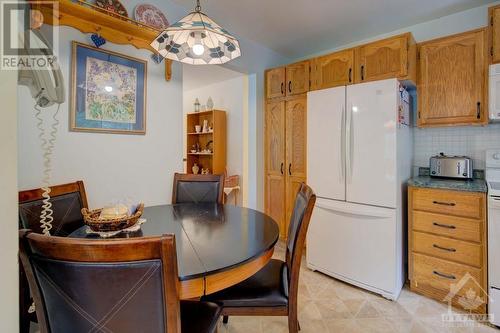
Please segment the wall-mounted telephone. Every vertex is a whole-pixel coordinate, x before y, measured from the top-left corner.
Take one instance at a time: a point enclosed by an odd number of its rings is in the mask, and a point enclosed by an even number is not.
[[[35,116],[38,121],[37,126],[39,130],[39,136],[43,153],[43,177],[42,182],[43,198],[43,204],[40,218],[40,222],[43,233],[49,235],[52,227],[53,216],[52,205],[50,201],[51,157],[55,145],[58,123],[57,115],[61,104],[65,102],[64,83],[62,73],[54,57],[53,63],[46,61],[47,67],[34,69],[32,68],[19,70],[18,83],[28,87],[32,96],[35,100],[34,110],[36,111]],[[34,45],[43,52],[45,57],[48,59],[53,56],[48,52],[50,46],[39,30],[30,29],[31,39],[31,48],[24,49],[28,55],[34,56],[33,51]],[[41,108],[46,108],[54,104],[58,104],[56,109],[52,117],[53,121],[50,127],[50,131],[47,138],[44,122],[41,116]]]

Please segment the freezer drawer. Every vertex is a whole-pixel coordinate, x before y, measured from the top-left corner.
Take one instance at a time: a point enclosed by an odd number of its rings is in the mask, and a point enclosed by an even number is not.
[[[307,239],[307,264],[328,274],[360,286],[364,285],[369,286],[371,290],[376,289],[395,295],[399,293],[399,287],[397,270],[402,268],[398,260],[396,250],[398,241],[396,235],[396,210],[322,199],[318,199],[312,216]]]

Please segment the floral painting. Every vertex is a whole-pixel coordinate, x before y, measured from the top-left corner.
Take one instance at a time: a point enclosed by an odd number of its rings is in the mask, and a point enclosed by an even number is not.
[[[132,58],[112,52],[94,48],[77,42],[73,42],[73,84],[71,126],[72,130],[81,131],[89,131],[121,133],[145,134],[145,128],[146,61]]]

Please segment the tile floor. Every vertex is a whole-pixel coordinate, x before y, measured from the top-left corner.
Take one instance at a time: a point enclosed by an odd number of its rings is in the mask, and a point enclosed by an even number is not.
[[[317,272],[307,269],[304,262],[300,277],[299,294],[299,319],[301,327],[300,333],[321,333],[325,332],[338,333],[376,332],[385,333],[397,332],[408,333],[454,332],[467,333],[500,333],[500,330],[477,323],[472,327],[446,327],[441,320],[441,314],[447,312],[447,306],[413,293],[407,289],[403,290],[398,300],[393,302],[376,295],[351,286]],[[286,317],[230,317],[228,325],[220,324],[219,333],[275,333],[288,332]],[[276,248],[274,257],[283,259],[284,245],[280,242]]]

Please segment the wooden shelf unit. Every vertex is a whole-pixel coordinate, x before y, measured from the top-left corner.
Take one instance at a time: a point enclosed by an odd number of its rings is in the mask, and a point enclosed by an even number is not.
[[[211,174],[221,174],[225,173],[226,163],[226,112],[221,110],[213,110],[194,113],[188,113],[186,121],[187,126],[186,130],[187,136],[186,140],[187,144],[186,161],[186,172],[191,174],[194,163],[197,163],[200,169],[199,174],[202,168],[209,168]],[[199,152],[195,153],[191,153],[192,146],[199,142],[200,149],[205,149],[208,141],[213,141],[212,145],[213,149],[213,153],[205,153]],[[196,125],[203,126],[203,120],[207,120],[209,124],[213,127],[213,132],[207,132],[197,133],[193,132]]]
[[[117,44],[123,44],[132,45],[139,49],[145,49],[157,54],[150,44],[162,31],[121,15],[115,14],[88,2],[79,0],[74,1],[66,0],[58,0],[55,7],[43,1],[39,3],[34,2],[32,6],[41,11],[44,17],[44,23],[52,25],[62,25],[72,27],[83,33],[97,33],[108,41]],[[171,69],[172,61],[165,58],[165,77],[167,81],[171,79]]]

